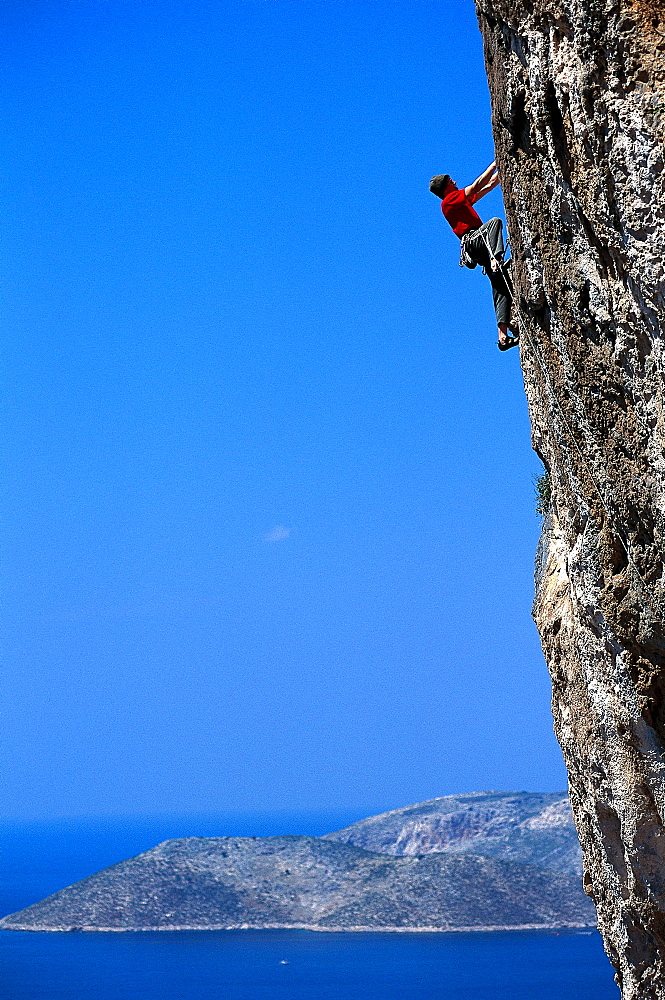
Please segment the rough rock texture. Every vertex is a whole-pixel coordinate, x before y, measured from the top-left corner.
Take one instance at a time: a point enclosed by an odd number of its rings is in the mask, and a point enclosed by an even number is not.
[[[441,797],[367,818],[323,838],[354,845],[372,851],[402,856],[442,853],[456,854],[469,853],[525,863],[550,870],[580,875],[582,870],[580,847],[573,822],[568,796],[562,793],[478,792],[469,794]]]
[[[476,0],[492,102],[494,137],[514,259],[513,266],[522,335],[521,356],[535,446],[551,475],[552,507],[542,544],[534,614],[552,677],[555,726],[568,768],[572,809],[583,849],[585,887],[596,902],[600,930],[625,998],[665,998],[665,628],[665,470],[663,309],[665,305],[665,213],[663,160],[665,125],[665,0]]]
[[[578,877],[503,860],[468,855],[431,854],[421,857],[393,857],[318,838],[289,836],[266,838],[190,838],[167,841],[152,850],[104,870],[0,921],[0,929],[40,931],[104,930],[108,931],[261,928],[302,928],[314,930],[490,930],[496,929],[586,927],[594,925],[593,908],[580,889]]]

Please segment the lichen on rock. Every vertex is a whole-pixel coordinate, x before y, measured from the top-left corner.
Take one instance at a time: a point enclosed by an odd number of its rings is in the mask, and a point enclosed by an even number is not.
[[[571,803],[583,851],[585,887],[595,901],[604,942],[625,998],[665,998],[665,464],[663,319],[665,303],[665,2],[604,0],[476,0],[492,103],[494,139],[514,260],[515,307],[522,331],[521,358],[535,447],[551,477],[551,508],[541,549],[534,613],[552,679],[555,728],[569,773]]]

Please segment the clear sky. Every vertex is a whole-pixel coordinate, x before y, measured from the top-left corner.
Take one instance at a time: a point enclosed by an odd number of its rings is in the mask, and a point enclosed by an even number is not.
[[[427,186],[431,174],[447,172],[467,184],[494,158],[481,44],[471,0],[107,0],[9,0],[2,8],[2,152],[4,388],[5,815],[18,818],[173,811],[350,808],[385,809],[444,794],[483,789],[556,790],[566,785],[549,713],[549,681],[530,613],[533,558],[539,530],[531,480],[541,467],[532,451],[517,350],[497,352],[488,279],[457,266],[458,246]],[[498,190],[478,205],[484,218],[503,212]]]

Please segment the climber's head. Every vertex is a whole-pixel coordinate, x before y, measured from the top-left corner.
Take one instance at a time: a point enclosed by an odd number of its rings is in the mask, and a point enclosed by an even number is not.
[[[449,187],[455,188],[454,182],[448,174],[434,176],[430,181],[429,190],[439,198],[443,199]]]

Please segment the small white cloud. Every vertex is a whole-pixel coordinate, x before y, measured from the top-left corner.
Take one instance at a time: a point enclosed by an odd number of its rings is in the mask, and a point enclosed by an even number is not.
[[[277,542],[288,538],[290,534],[290,530],[281,525],[278,525],[269,532],[265,537],[265,541],[270,542]]]

